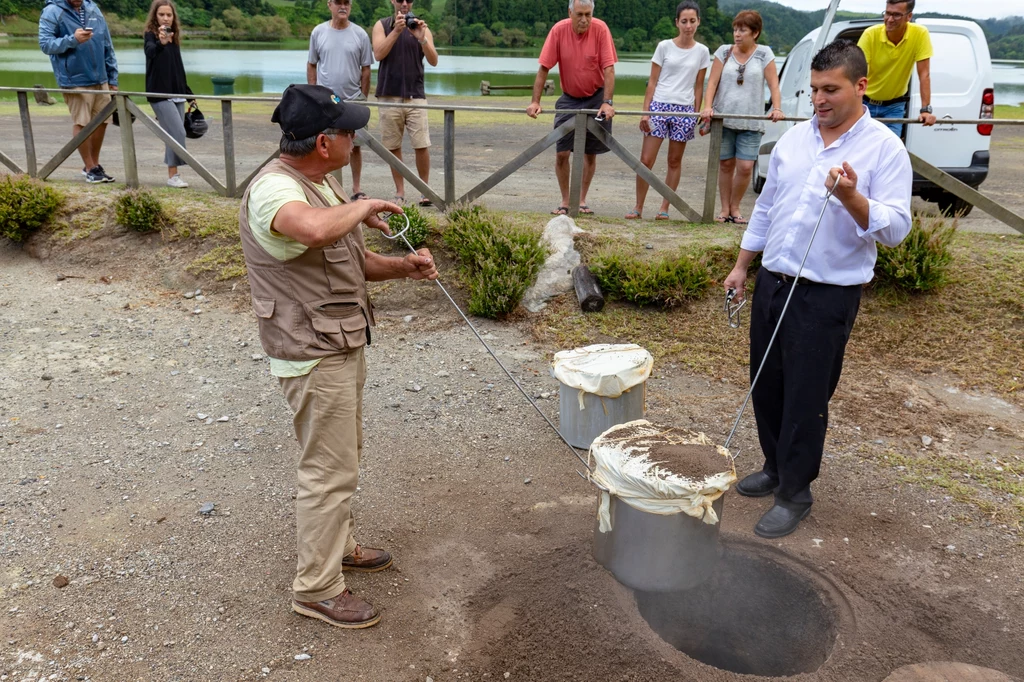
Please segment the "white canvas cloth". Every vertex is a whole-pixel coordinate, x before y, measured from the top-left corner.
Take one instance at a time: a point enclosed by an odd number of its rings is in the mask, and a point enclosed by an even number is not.
[[[598,344],[556,353],[552,365],[552,375],[566,386],[608,398],[617,398],[624,392],[646,381],[653,366],[653,359],[649,352],[635,344]]]
[[[610,513],[610,496],[614,495],[627,504],[643,512],[664,515],[685,513],[712,525],[720,520],[711,505],[737,480],[732,456],[726,448],[716,444],[704,434],[677,428],[653,424],[646,420],[637,420],[610,428],[595,439],[589,453],[595,464],[591,479],[603,489],[598,514],[600,532],[609,532],[612,528]],[[713,445],[722,456],[722,471],[709,475],[700,481],[679,476],[660,467],[658,462],[650,458],[650,452],[654,447],[665,443]]]

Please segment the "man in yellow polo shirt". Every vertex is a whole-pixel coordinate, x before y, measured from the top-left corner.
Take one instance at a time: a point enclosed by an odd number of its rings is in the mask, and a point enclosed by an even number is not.
[[[933,51],[928,30],[923,26],[911,23],[915,0],[887,0],[883,23],[866,29],[858,42],[868,61],[868,86],[863,100],[873,118],[908,118],[906,109],[910,96],[908,90],[913,68],[916,63],[920,86],[921,105],[919,119],[926,126],[934,125],[936,119],[931,106],[930,61]],[[896,135],[902,137],[903,124],[886,124]]]

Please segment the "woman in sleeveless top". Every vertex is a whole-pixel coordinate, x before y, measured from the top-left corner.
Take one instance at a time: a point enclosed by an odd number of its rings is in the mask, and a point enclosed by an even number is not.
[[[714,112],[732,114],[762,116],[775,122],[783,119],[778,73],[774,60],[775,56],[769,47],[756,44],[763,26],[761,17],[757,11],[745,10],[737,14],[733,22],[734,44],[721,46],[715,53],[702,116],[705,122],[702,134],[709,129],[710,120]],[[763,120],[726,118],[724,122],[719,171],[719,188],[721,211],[715,221],[739,224],[748,223],[740,211],[740,203],[750,182],[753,168],[757,159],[764,128]],[[771,96],[772,108],[765,116],[764,97],[764,86],[767,81]]]

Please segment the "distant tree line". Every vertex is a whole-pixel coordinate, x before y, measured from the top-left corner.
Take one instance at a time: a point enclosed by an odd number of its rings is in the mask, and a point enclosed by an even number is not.
[[[537,49],[554,23],[567,17],[566,0],[417,0],[413,10],[430,25],[438,45]],[[330,18],[326,0],[303,0],[268,2],[264,0],[176,0],[182,22],[195,35],[224,40],[279,40],[287,38],[307,38],[314,26]],[[731,18],[742,9],[754,9],[761,13],[765,26],[760,42],[772,46],[775,51],[785,53],[822,22],[825,10],[801,11],[767,0],[699,0],[703,20],[696,38],[713,50],[721,44],[731,42]],[[659,40],[675,37],[674,12],[679,0],[603,0],[597,4],[595,15],[609,24],[618,50],[626,52],[651,52]],[[986,33],[993,58],[1024,59],[1024,16],[999,19],[976,20]],[[150,0],[100,0],[113,35],[139,36]],[[353,0],[351,20],[368,29],[378,20],[392,13],[389,0]],[[16,15],[35,21],[42,7],[40,0],[0,0],[0,17]],[[876,15],[838,12],[838,20]],[[922,13],[915,16],[965,17]]]

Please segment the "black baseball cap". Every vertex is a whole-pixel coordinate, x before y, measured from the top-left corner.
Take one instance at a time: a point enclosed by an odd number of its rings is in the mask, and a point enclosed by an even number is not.
[[[272,122],[279,123],[283,133],[296,140],[309,138],[329,128],[348,130],[357,130],[366,126],[370,116],[370,108],[356,103],[344,102],[328,88],[319,85],[291,84],[284,92],[281,99],[272,116]]]

